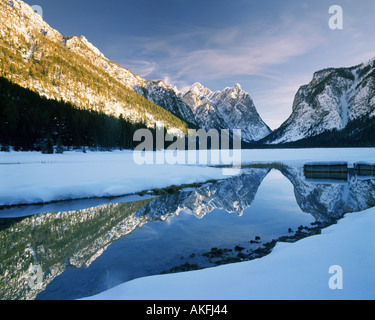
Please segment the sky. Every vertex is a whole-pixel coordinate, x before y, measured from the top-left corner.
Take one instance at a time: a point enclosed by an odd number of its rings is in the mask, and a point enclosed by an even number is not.
[[[65,36],[83,35],[101,51],[106,57],[148,80],[161,80],[184,91],[197,81],[215,92],[239,83],[243,89],[250,94],[261,117],[273,129],[278,128],[291,114],[294,97],[299,87],[310,82],[315,71],[330,67],[350,67],[367,61],[375,56],[375,1],[370,0],[219,0],[74,0],[25,0],[30,5],[39,5],[43,10],[43,19]],[[333,4],[342,7],[343,29],[330,29],[329,21],[337,22],[335,13],[329,13],[329,9]]]

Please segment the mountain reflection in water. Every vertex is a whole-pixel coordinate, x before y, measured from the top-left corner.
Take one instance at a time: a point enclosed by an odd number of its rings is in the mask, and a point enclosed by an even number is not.
[[[172,272],[203,268],[220,264],[252,259],[268,253],[276,241],[293,241],[318,232],[321,228],[334,223],[346,213],[361,211],[375,206],[375,177],[361,177],[351,172],[346,180],[315,180],[305,178],[303,167],[283,166],[277,170],[270,168],[249,168],[243,170],[243,174],[214,183],[208,183],[196,188],[186,188],[170,194],[123,203],[111,203],[85,209],[61,212],[48,212],[24,217],[25,208],[21,209],[23,217],[0,218],[0,299],[74,299],[95,294],[121,283],[139,277],[166,272]],[[30,265],[42,266],[43,280],[41,287],[36,290],[29,289]]]

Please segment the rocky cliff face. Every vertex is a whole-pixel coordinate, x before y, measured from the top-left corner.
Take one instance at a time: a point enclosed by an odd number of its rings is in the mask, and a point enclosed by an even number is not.
[[[156,104],[161,106],[173,114],[187,122],[195,126],[206,130],[215,129],[219,130],[224,129],[241,129],[243,141],[250,142],[260,140],[272,132],[263,121],[257,111],[253,102],[248,93],[242,90],[241,86],[237,84],[232,88],[227,88],[222,91],[213,92],[199,83],[195,83],[188,91],[182,92],[177,89],[167,85],[162,81],[140,81],[132,86],[135,91]]]
[[[194,126],[198,124],[193,113],[189,106],[184,103],[178,96],[174,88],[166,84],[162,80],[156,81],[148,81],[144,80],[139,77],[137,83],[133,84],[132,88],[138,93],[154,103],[162,107],[174,115],[190,124]]]
[[[199,83],[195,83],[188,91],[179,95],[182,99],[191,109],[199,126],[207,130],[212,128],[219,129],[241,129],[242,133],[242,139],[247,142],[257,141],[272,133],[270,129],[263,121],[259,115],[252,100],[247,92],[244,91],[238,83],[233,88],[226,88],[222,91],[213,92]]]
[[[345,129],[351,121],[364,117],[371,118],[375,116],[375,58],[368,62],[351,68],[340,68],[336,69],[332,68],[322,70],[315,73],[312,80],[309,84],[302,86],[298,91],[295,97],[292,114],[286,122],[263,141],[273,144],[295,141],[320,134],[333,129],[340,130]]]

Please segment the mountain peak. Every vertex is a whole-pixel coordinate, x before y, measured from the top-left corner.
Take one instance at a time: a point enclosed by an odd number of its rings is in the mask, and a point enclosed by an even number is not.
[[[191,89],[196,88],[197,88],[200,89],[205,87],[199,82],[195,82],[191,87]]]
[[[200,83],[199,82],[195,82],[191,87],[189,91],[190,91],[195,94],[199,96],[204,96],[208,95],[213,92],[209,89],[205,87]]]
[[[241,85],[237,83],[232,87],[228,87],[221,91],[213,92],[205,87],[200,83],[196,81],[189,91],[184,94],[183,100],[191,109],[195,115],[195,119],[198,125],[206,130],[213,129],[242,129],[242,140],[250,142],[260,140],[272,132],[261,118],[258,113],[252,100],[248,94],[242,90]]]
[[[96,47],[90,42],[89,42],[85,36],[81,35],[80,40],[90,49],[97,55],[104,58],[104,56],[97,47]]]
[[[242,90],[242,88],[240,84],[236,83],[233,87],[227,87],[223,90],[221,91],[217,91],[216,93],[218,97],[228,96],[229,95],[233,97],[233,99],[237,99],[238,98],[238,94],[245,93],[247,93],[246,92]]]

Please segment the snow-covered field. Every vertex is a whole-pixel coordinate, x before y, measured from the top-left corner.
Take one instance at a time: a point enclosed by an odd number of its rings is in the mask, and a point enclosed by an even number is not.
[[[44,155],[36,152],[24,153],[13,152],[9,153],[0,153],[0,206],[49,202],[59,200],[81,199],[83,198],[119,196],[156,188],[161,188],[170,186],[224,178],[221,169],[209,167],[180,165],[137,165],[133,160],[133,153],[129,151],[116,152],[68,152],[61,154]]]
[[[360,213],[352,213],[348,214],[336,224],[323,230],[321,235],[312,236],[294,243],[278,243],[270,254],[262,258],[250,261],[230,264],[202,270],[173,274],[152,276],[138,279],[125,283],[88,299],[99,300],[114,299],[130,300],[270,300],[333,300],[337,299],[364,300],[371,300],[375,298],[375,235],[373,231],[375,226],[375,208]]]
[[[183,164],[173,165],[163,164],[139,165],[134,162],[132,151],[116,151],[114,152],[66,152],[62,154],[45,155],[37,152],[12,152],[8,153],[0,152],[0,206],[11,205],[37,203],[95,197],[121,196],[151,189],[210,180],[227,178],[227,172],[220,168],[216,168],[203,165],[188,165]],[[299,149],[267,150],[242,150],[240,163],[262,163],[278,162],[289,164],[302,164],[308,161],[347,161],[350,165],[358,161],[375,162],[375,148],[364,148],[360,149]]]

